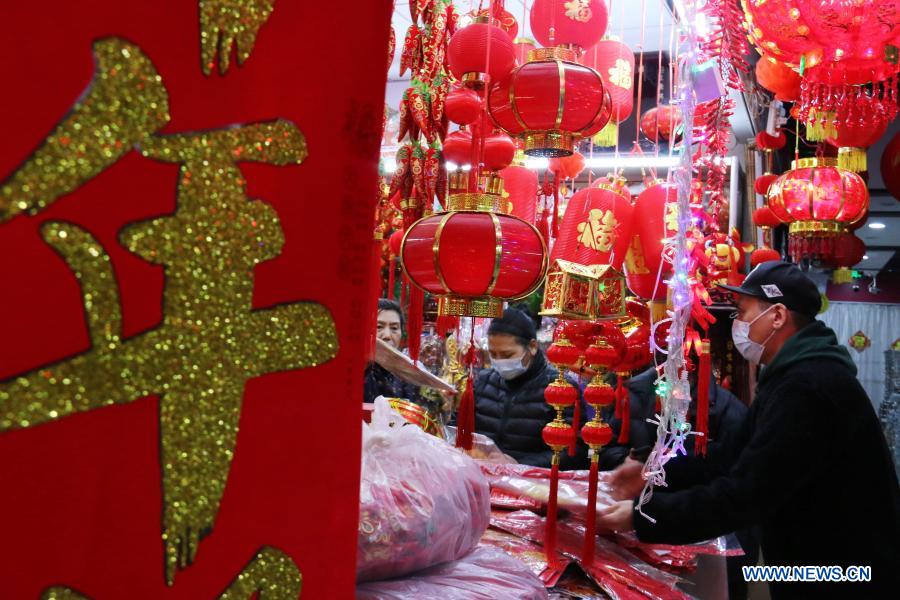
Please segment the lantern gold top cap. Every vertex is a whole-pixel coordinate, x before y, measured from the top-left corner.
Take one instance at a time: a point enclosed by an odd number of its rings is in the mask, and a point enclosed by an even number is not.
[[[482,14],[474,17],[471,22],[473,23],[488,24],[499,27],[501,23],[498,19],[486,14]]]
[[[790,168],[794,169],[820,167],[838,167],[838,162],[836,158],[828,157],[811,157],[794,160]]]
[[[529,51],[528,56],[528,62],[539,62],[555,60],[560,60],[570,62],[576,62],[577,58],[577,51],[573,48],[562,46],[556,46],[545,48],[539,48]]]

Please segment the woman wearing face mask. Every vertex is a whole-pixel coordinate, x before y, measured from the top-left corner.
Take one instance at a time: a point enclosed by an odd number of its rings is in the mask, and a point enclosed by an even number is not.
[[[557,370],[548,363],[537,342],[535,324],[527,314],[517,309],[510,308],[505,311],[503,317],[493,320],[488,331],[488,345],[492,366],[480,373],[474,386],[475,402],[475,430],[492,438],[501,450],[521,463],[541,467],[549,467],[552,453],[542,440],[541,433],[544,426],[555,417],[555,411],[544,401],[544,389],[559,376]],[[579,440],[574,458],[563,452],[561,459],[561,469],[587,468],[587,448]],[[570,423],[573,411],[569,408],[565,414]],[[585,405],[582,404],[581,415],[584,422]]]
[[[771,261],[758,266],[739,288],[723,286],[736,293],[737,312],[731,333],[736,348],[751,363],[763,365],[751,410],[737,439],[739,451],[735,464],[724,470],[696,457],[679,457],[680,471],[671,479],[667,468],[667,488],[657,489],[643,509],[656,523],[635,514],[632,499],[615,504],[598,521],[598,526],[616,530],[634,529],[641,541],[679,544],[700,541],[758,523],[762,553],[769,566],[871,566],[871,582],[861,583],[817,581],[769,583],[772,600],[788,598],[896,598],[900,580],[900,488],[885,440],[870,400],[856,378],[856,368],[844,346],[839,344],[833,331],[815,319],[821,305],[817,286],[793,264]],[[639,466],[631,464],[614,472],[613,485],[635,496],[643,485]]]

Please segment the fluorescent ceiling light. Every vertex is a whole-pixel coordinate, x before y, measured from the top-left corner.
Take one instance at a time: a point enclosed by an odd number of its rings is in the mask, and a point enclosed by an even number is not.
[[[871,229],[879,230],[887,228],[886,227],[886,225],[882,222],[870,222],[867,226]]]
[[[613,168],[664,168],[673,167],[679,164],[680,160],[679,156],[608,156],[585,158],[585,168],[592,169]],[[546,169],[549,164],[549,159],[543,158],[531,158],[526,160],[526,167],[533,169]]]

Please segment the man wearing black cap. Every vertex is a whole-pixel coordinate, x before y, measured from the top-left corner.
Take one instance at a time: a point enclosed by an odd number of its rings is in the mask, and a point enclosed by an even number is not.
[[[524,312],[514,308],[507,308],[502,317],[492,321],[488,331],[488,345],[491,358],[491,368],[480,373],[474,385],[475,405],[475,431],[492,438],[501,450],[521,463],[541,467],[550,467],[552,452],[542,440],[541,434],[545,425],[555,417],[555,412],[544,400],[544,389],[558,377],[558,371],[550,364],[538,346],[534,321]],[[566,469],[588,468],[587,449],[579,440],[574,458],[563,452],[559,468]],[[569,408],[565,413],[570,424],[573,411]],[[585,408],[582,403],[581,421],[584,422]]]
[[[639,538],[645,542],[691,543],[757,524],[760,528],[762,550],[767,566],[871,567],[870,583],[807,581],[823,575],[813,571],[808,578],[798,569],[780,575],[790,580],[769,583],[772,598],[843,598],[854,592],[861,598],[895,598],[900,587],[900,489],[884,438],[870,401],[856,378],[856,367],[832,330],[814,319],[820,308],[820,296],[815,285],[793,264],[774,261],[760,264],[739,287],[724,286],[736,294],[737,311],[731,332],[736,347],[748,361],[764,365],[747,420],[739,437],[740,456],[725,473],[700,459],[679,456],[678,468],[667,474],[669,488],[656,490],[643,509],[656,523],[635,515],[632,499],[615,504],[599,520],[601,525],[614,530],[635,529]],[[644,484],[634,468],[615,474],[614,482],[634,496]]]

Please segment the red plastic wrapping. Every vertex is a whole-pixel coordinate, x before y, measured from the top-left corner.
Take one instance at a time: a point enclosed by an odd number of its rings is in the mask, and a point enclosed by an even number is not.
[[[526,564],[529,568],[543,583],[547,588],[556,585],[566,568],[571,564],[571,560],[563,556],[558,556],[554,564],[548,563],[544,550],[537,544],[511,533],[495,529],[489,528],[482,539],[481,545],[490,545],[500,549]]]
[[[404,426],[405,420],[391,409],[383,399],[376,399],[371,425],[363,425],[362,479],[360,493],[360,519],[357,556],[357,581],[366,581],[406,575],[442,562],[456,560],[468,554],[476,545],[487,527],[489,518],[489,490],[487,482],[474,461],[442,440],[428,434],[414,426]]]
[[[481,545],[464,558],[435,566],[404,579],[365,583],[357,586],[356,600],[494,600],[512,598],[523,600],[539,600],[548,598],[544,584],[532,572],[527,565],[498,548],[488,545]]]

